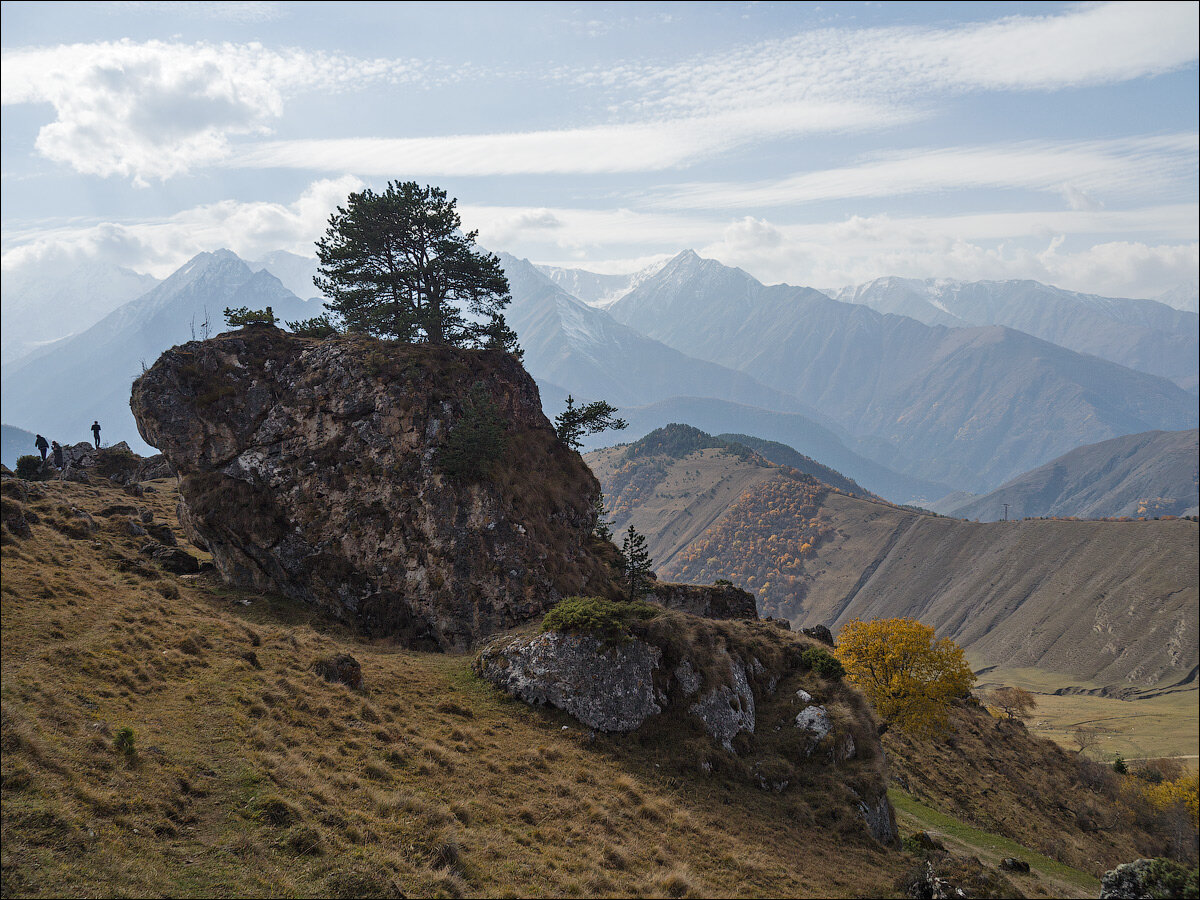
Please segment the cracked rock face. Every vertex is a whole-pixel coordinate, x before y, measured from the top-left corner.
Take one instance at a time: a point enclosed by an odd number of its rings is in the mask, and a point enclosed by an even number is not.
[[[565,711],[590,728],[608,732],[627,732],[636,729],[650,716],[662,712],[665,699],[654,689],[653,672],[659,665],[662,651],[638,640],[607,647],[592,635],[547,632],[532,638],[497,641],[483,650],[475,662],[477,673],[510,694],[533,705],[548,704]]]
[[[689,708],[689,712],[700,719],[709,735],[725,749],[733,752],[732,741],[742,730],[753,734],[755,727],[755,711],[754,694],[741,661],[729,657],[729,665],[733,686],[721,685],[706,694]]]
[[[180,479],[181,521],[193,541],[209,550],[226,582],[325,606],[369,633],[391,636],[413,647],[463,649],[482,637],[536,618],[565,595],[609,593],[609,569],[591,541],[591,501],[600,487],[580,458],[561,444],[543,413],[536,385],[515,359],[504,353],[385,343],[361,336],[316,341],[267,327],[249,328],[169,349],[134,385],[131,403],[142,437],[161,450]],[[438,467],[438,450],[463,415],[465,400],[475,384],[481,384],[507,426],[507,447],[487,479],[458,483]]]

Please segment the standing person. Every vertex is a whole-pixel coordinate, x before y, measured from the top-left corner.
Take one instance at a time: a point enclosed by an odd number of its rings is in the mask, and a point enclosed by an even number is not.
[[[94,420],[91,430],[94,436],[94,442],[97,449],[100,449],[100,436],[101,428],[98,423],[98,420]]]
[[[64,466],[63,453],[63,449],[57,441],[53,441],[51,444],[55,467],[62,471]]]
[[[45,437],[37,433],[35,440],[35,447],[40,451],[42,462],[44,463],[47,457],[47,452],[49,445]]]

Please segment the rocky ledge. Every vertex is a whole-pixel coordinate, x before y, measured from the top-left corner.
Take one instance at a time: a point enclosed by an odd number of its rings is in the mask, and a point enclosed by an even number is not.
[[[881,778],[882,751],[875,722],[864,699],[837,679],[825,679],[810,670],[803,652],[817,645],[762,621],[710,621],[679,612],[665,612],[650,620],[632,624],[628,635],[619,640],[588,633],[545,632],[497,638],[484,647],[474,662],[476,674],[530,705],[548,705],[564,711],[591,730],[622,733],[655,728],[702,734],[714,749],[744,759],[761,788],[780,792],[813,768],[850,767],[866,774],[848,800],[876,838],[891,845],[896,839],[895,822]],[[751,762],[769,756],[771,763]]]
[[[144,439],[161,450],[179,477],[182,523],[194,541],[208,549],[226,581],[323,605],[370,633],[391,636],[413,647],[452,649],[530,620],[568,594],[611,594],[614,547],[594,540],[592,502],[600,487],[578,454],[563,446],[543,413],[536,384],[508,353],[391,344],[359,336],[316,341],[267,327],[244,329],[170,349],[134,384],[131,405]],[[492,448],[487,477],[474,479],[449,476],[438,452],[478,402],[491,407],[504,430],[503,451]]]

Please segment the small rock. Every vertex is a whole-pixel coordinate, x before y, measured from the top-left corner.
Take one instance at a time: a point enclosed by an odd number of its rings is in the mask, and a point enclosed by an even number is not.
[[[814,705],[807,707],[796,716],[795,721],[796,727],[810,734],[808,752],[810,756],[819,742],[832,732],[833,728],[832,720],[823,706]]]
[[[834,638],[829,628],[824,625],[817,625],[815,626],[801,629],[803,634],[813,639],[832,647],[834,644]]]
[[[813,696],[806,691],[802,689],[796,691],[796,695],[800,700],[803,703],[807,705],[813,702]]]
[[[1027,873],[1031,870],[1029,863],[1018,858],[1007,857],[1001,859],[999,866],[1002,869],[1009,871],[1021,873]]]
[[[340,654],[334,657],[318,659],[313,666],[315,672],[329,682],[342,683],[355,690],[361,688],[363,682],[361,666],[355,658],[348,654]]]

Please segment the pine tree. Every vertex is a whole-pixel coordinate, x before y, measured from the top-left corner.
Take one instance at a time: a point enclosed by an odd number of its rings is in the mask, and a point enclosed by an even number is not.
[[[592,502],[592,512],[594,520],[593,533],[602,540],[611,541],[613,536],[611,529],[612,522],[607,517],[603,492],[601,491],[594,496]]]
[[[623,540],[622,551],[624,562],[623,580],[629,602],[637,601],[651,592],[651,562],[645,537],[637,532],[631,523]]]
[[[599,433],[609,429],[620,430],[626,428],[628,423],[624,419],[614,416],[618,409],[605,401],[596,401],[577,408],[572,395],[568,395],[566,410],[555,418],[556,431],[560,439],[571,449],[578,450],[582,447],[582,436]]]
[[[349,195],[346,207],[338,207],[315,250],[320,264],[314,283],[329,299],[325,306],[338,317],[342,329],[408,342],[501,349],[519,354],[515,334],[506,326],[502,313],[511,301],[509,284],[497,256],[475,250],[476,231],[463,233],[455,201],[440,189],[411,182],[391,182],[381,195],[369,189]]]

